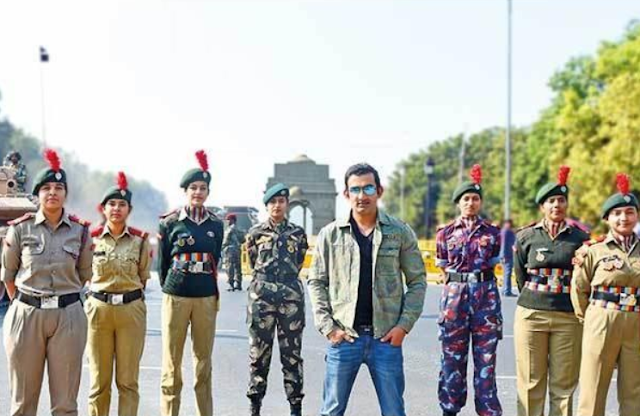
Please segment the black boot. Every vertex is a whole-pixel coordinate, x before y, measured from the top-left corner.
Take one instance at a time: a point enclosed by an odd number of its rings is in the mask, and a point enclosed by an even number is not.
[[[296,404],[292,404],[290,405],[291,411],[291,416],[302,416],[302,403],[298,403]]]
[[[260,416],[261,402],[261,400],[257,400],[253,399],[250,402],[250,416]]]
[[[443,411],[443,416],[455,416],[458,414],[455,412]]]

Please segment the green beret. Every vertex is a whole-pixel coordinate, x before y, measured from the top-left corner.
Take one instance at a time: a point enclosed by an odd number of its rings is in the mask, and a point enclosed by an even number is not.
[[[452,197],[452,201],[456,204],[465,193],[477,193],[482,199],[482,186],[471,181],[467,181],[459,185],[454,191]]]
[[[128,190],[128,181],[124,172],[118,172],[116,181],[117,185],[109,188],[103,196],[101,203],[103,207],[109,199],[118,199],[125,200],[131,206],[132,193]]]
[[[265,193],[263,198],[263,202],[265,205],[274,197],[279,196],[283,196],[289,199],[289,188],[285,184],[281,183],[277,183],[268,189]]]
[[[44,157],[49,167],[41,170],[34,178],[32,194],[37,196],[42,185],[46,183],[63,183],[67,189],[67,181],[66,172],[61,167],[61,162],[57,153],[51,149],[46,149],[44,152]]]
[[[541,187],[537,194],[536,193],[535,201],[538,205],[542,204],[549,198],[553,196],[557,196],[561,195],[568,199],[569,189],[566,185],[562,185],[555,183],[547,183]]]
[[[639,208],[639,202],[636,196],[630,192],[630,179],[628,175],[623,173],[618,173],[616,176],[616,184],[618,192],[607,199],[603,205],[601,214],[603,219],[606,219],[610,211],[616,208],[632,206],[632,207]]]
[[[198,181],[204,181],[209,185],[211,180],[211,176],[209,172],[198,168],[193,168],[186,172],[183,176],[180,182],[180,187],[185,189],[192,183]]]
[[[113,199],[121,199],[126,201],[131,206],[132,192],[127,189],[121,189],[116,186],[112,186],[114,187],[109,188],[103,196],[101,203],[104,206],[108,200]]]
[[[55,171],[49,168],[39,171],[35,178],[34,178],[32,195],[37,196],[42,185],[49,182],[61,183],[67,186],[66,172],[62,169]]]
[[[639,202],[636,196],[632,193],[626,194],[616,193],[608,198],[605,202],[602,207],[602,218],[606,219],[610,211],[616,208],[631,206],[636,208],[636,209],[640,208]]]

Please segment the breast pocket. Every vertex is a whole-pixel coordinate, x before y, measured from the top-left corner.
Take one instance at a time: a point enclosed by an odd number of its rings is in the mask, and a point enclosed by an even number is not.
[[[66,254],[70,256],[75,260],[79,259],[80,249],[80,243],[70,242],[72,243],[67,243],[63,245],[63,250]]]
[[[22,250],[22,262],[25,268],[30,267],[34,262],[38,262],[38,260],[44,251],[45,247],[44,241],[42,241],[34,237],[26,239],[23,243]]]
[[[334,301],[346,301],[350,300],[351,263],[351,251],[353,247],[351,243],[335,243],[332,247],[332,255],[330,264],[329,279],[330,283],[329,284],[330,298]]]
[[[399,259],[400,249],[399,245],[391,245],[389,246],[382,246],[378,252],[376,267],[376,274],[375,281],[377,285],[377,291],[380,296],[387,297],[395,297],[402,293],[402,278],[399,269]]]

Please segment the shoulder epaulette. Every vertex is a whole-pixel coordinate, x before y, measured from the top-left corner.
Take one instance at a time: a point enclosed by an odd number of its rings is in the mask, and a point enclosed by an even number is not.
[[[593,238],[584,242],[585,247],[586,246],[590,246],[599,243],[603,242],[606,238],[606,235],[602,235],[595,238]]]
[[[104,230],[104,226],[98,226],[91,231],[91,237],[93,237],[93,238],[101,236]]]
[[[91,224],[91,222],[84,220],[80,218],[75,215],[69,215],[68,218],[73,222],[75,222],[83,226],[84,227],[89,227]]]
[[[525,229],[530,228],[536,225],[539,221],[537,220],[528,224],[517,229],[516,232],[518,232]]]
[[[220,219],[216,214],[215,212],[208,208],[207,207],[207,211],[211,217],[212,216],[215,219],[220,220]]]
[[[179,209],[175,209],[173,210],[172,210],[159,216],[159,218],[163,219],[173,214],[174,214],[178,213]]]
[[[454,220],[447,223],[441,224],[440,224],[436,227],[436,231],[440,231],[442,229],[446,228],[446,227],[451,225],[456,221]]]
[[[29,219],[34,218],[36,214],[32,212],[29,212],[20,217],[15,219],[8,222],[8,225],[16,225],[21,223]]]
[[[148,237],[149,233],[138,229],[133,227],[128,227],[129,231],[131,234],[142,238],[142,239],[146,239]]]

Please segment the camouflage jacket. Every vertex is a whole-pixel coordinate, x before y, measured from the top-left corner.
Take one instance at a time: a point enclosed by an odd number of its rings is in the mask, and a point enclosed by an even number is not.
[[[409,226],[379,210],[378,219],[373,238],[373,316],[374,336],[378,338],[383,336],[394,327],[398,326],[409,332],[422,312],[426,288],[426,272],[415,234]],[[326,336],[339,327],[353,336],[359,335],[353,330],[360,277],[360,251],[348,219],[334,222],[324,227],[317,237],[314,256],[309,275],[308,284],[315,320],[315,325],[322,334]]]
[[[260,273],[279,277],[298,276],[303,263],[308,246],[306,234],[302,228],[286,220],[276,225],[270,219],[251,228],[246,236],[246,245],[251,266],[254,273]]]

